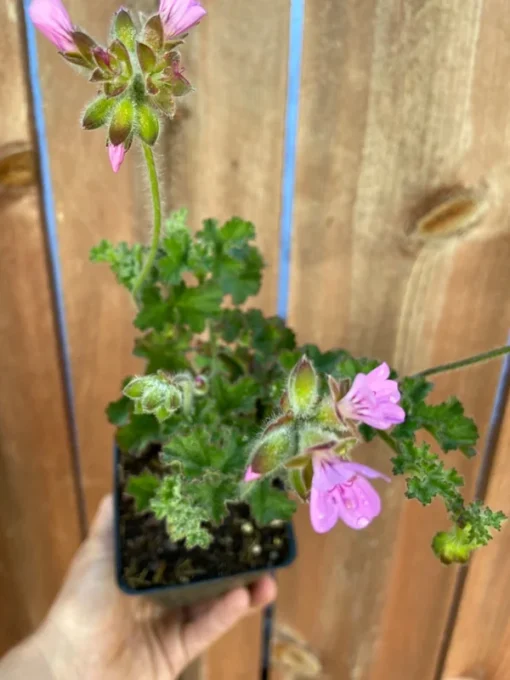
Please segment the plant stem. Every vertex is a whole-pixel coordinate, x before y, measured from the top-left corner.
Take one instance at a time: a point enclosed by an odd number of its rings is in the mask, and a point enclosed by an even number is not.
[[[159,245],[162,219],[161,203],[159,183],[155,162],[154,155],[151,147],[146,144],[142,144],[147,167],[152,201],[153,213],[153,229],[151,246],[149,253],[140,273],[134,282],[132,292],[135,298],[145,280],[149,274],[154,263]]]
[[[378,430],[377,434],[394,452],[398,454],[399,452],[398,446],[393,438],[385,432],[381,430]]]
[[[412,376],[413,378],[420,377],[425,377],[462,368],[471,365],[486,361],[503,356],[510,353],[510,345],[506,345],[486,352],[463,359],[458,361],[440,365],[417,373]]]

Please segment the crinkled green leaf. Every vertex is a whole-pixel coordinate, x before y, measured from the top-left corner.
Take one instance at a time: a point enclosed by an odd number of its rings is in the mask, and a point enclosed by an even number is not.
[[[215,406],[219,413],[227,415],[233,412],[244,412],[252,410],[255,406],[256,400],[260,392],[260,387],[257,381],[253,378],[248,376],[240,378],[236,382],[231,383],[226,380],[220,375],[216,375],[210,380],[209,391],[209,396],[215,400]]]
[[[144,246],[137,244],[130,246],[124,242],[114,245],[107,240],[102,240],[99,244],[91,249],[90,254],[90,261],[96,263],[105,263],[109,265],[118,282],[130,291],[134,282],[141,269],[141,265],[144,255],[145,250]]]
[[[128,479],[126,487],[126,492],[134,498],[137,512],[143,512],[149,509],[150,503],[154,497],[162,481],[157,477],[148,472],[144,472],[141,474],[136,476],[132,476]]]
[[[442,404],[434,405],[420,404],[414,412],[415,417],[421,421],[421,425],[434,437],[445,452],[460,450],[468,457],[473,457],[476,453],[475,446],[479,436],[477,427],[474,420],[464,415],[464,409],[461,403],[455,396]]]
[[[290,520],[296,510],[296,503],[288,498],[285,492],[274,487],[269,480],[263,480],[259,482],[253,482],[252,487],[246,497],[246,500],[250,506],[252,516],[257,523],[262,526],[268,524],[274,520],[281,520],[285,521]]]
[[[132,413],[132,402],[128,397],[122,396],[121,398],[110,403],[107,408],[106,412],[109,422],[112,424],[120,427],[128,424]]]
[[[191,330],[197,333],[201,333],[205,328],[206,322],[220,314],[223,295],[221,290],[215,283],[207,282],[195,287],[188,288],[183,284],[175,291],[174,306],[178,313],[179,322],[189,326]]]
[[[151,442],[158,441],[160,434],[160,427],[157,420],[153,415],[145,414],[137,415],[133,414],[131,417],[131,422],[117,430],[116,440],[121,450],[127,452],[134,452],[141,453],[146,446]]]
[[[231,479],[225,478],[221,478],[216,475],[209,475],[188,486],[188,494],[200,507],[204,509],[209,520],[214,524],[218,525],[224,520],[228,513],[227,503],[235,501],[238,494],[238,484]]]
[[[135,327],[141,330],[154,329],[160,332],[172,318],[172,311],[168,301],[162,298],[160,289],[153,286],[145,286],[142,292],[141,306],[139,312],[134,321]]]

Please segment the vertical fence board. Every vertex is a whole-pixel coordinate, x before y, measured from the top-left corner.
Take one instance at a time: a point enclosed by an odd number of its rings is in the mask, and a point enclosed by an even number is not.
[[[209,217],[224,219],[237,215],[253,221],[257,228],[257,239],[267,264],[262,290],[255,303],[268,313],[276,314],[279,225],[286,87],[289,0],[261,0],[256,3],[226,0],[210,0],[203,3],[209,14],[190,35],[182,55],[187,74],[197,92],[181,102],[175,121],[167,126],[160,152],[168,209],[188,206],[191,226],[198,228],[202,219]],[[258,613],[239,625],[215,645],[207,655],[206,676],[209,680],[256,680],[260,677],[261,619]]]
[[[80,540],[76,495],[60,362],[38,186],[37,157],[30,122],[29,93],[25,74],[23,20],[19,3],[9,0],[0,6],[0,95],[2,123],[0,129],[0,249],[2,260],[0,268],[0,376],[0,561],[1,603],[0,654],[34,629],[43,617],[55,594],[68,563]]]
[[[504,94],[493,104],[494,84],[483,80],[480,71],[480,55],[494,54],[481,17],[482,2],[382,2],[338,3],[331,1],[320,3],[307,2],[289,320],[303,341],[316,342],[324,349],[341,345],[356,353],[381,356],[405,373],[504,343],[510,318],[510,304],[501,291],[509,288],[510,243],[504,197],[509,188],[505,163],[508,147],[495,137],[504,109]],[[294,629],[317,651],[324,662],[324,677],[354,679],[433,678],[457,570],[443,568],[430,552],[430,539],[447,521],[440,506],[423,509],[415,503],[402,504],[404,484],[398,479],[383,491],[383,515],[362,533],[338,526],[327,538],[314,536],[303,508],[297,521],[301,555],[298,564],[281,577],[280,621]],[[439,234],[420,244],[412,234],[418,216],[438,198],[438,192],[459,185],[473,187],[489,206],[486,218],[461,237]],[[439,378],[436,399],[456,392],[486,433],[500,367],[498,363]],[[361,461],[388,472],[390,454],[377,444],[360,452]],[[466,474],[468,492],[473,489],[477,468],[450,454],[448,461]],[[508,70],[508,58],[500,51],[491,65],[501,78]],[[414,638],[402,645],[402,631],[412,628]]]
[[[137,366],[131,356],[134,333],[131,325],[134,309],[129,296],[115,281],[107,267],[88,263],[89,249],[103,239],[132,242],[144,232],[135,230],[131,197],[131,175],[133,160],[131,153],[117,176],[112,172],[106,153],[104,131],[87,132],[80,129],[80,116],[85,104],[94,97],[94,86],[81,77],[59,57],[51,43],[39,36],[40,75],[43,92],[57,221],[63,289],[75,401],[75,406],[87,515],[91,519],[101,498],[111,487],[113,430],[106,420],[104,410],[108,402],[118,397],[121,380]],[[66,5],[74,22],[89,32],[101,43],[105,42],[112,16],[119,4],[113,0],[97,3],[86,3],[81,0],[69,0]]]

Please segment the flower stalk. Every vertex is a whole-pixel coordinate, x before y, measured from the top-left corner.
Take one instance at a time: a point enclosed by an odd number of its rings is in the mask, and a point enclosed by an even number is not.
[[[154,155],[152,148],[146,144],[142,144],[147,168],[153,212],[153,226],[152,239],[149,253],[140,273],[134,282],[132,290],[133,296],[136,298],[143,284],[150,272],[154,263],[158,250],[160,238],[162,221],[161,200],[158,175],[157,173]]]
[[[417,373],[412,376],[413,378],[422,377],[426,377],[460,369],[475,364],[484,362],[510,354],[510,345],[507,345],[485,352],[460,360],[436,366]]]

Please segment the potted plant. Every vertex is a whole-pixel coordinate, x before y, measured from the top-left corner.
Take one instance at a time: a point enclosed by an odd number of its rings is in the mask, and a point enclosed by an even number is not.
[[[119,585],[128,593],[153,594],[169,602],[181,603],[213,595],[237,583],[253,581],[261,571],[286,566],[295,556],[295,546],[289,522],[299,502],[309,503],[312,526],[319,533],[329,532],[340,519],[351,530],[364,530],[382,511],[376,485],[391,480],[374,468],[356,462],[357,446],[378,437],[386,443],[395,475],[406,476],[406,496],[427,505],[437,496],[443,499],[453,525],[433,537],[432,549],[444,563],[465,562],[473,551],[487,543],[506,517],[476,501],[466,503],[461,492],[464,479],[420,438],[426,431],[444,453],[459,449],[467,458],[474,456],[479,432],[456,396],[441,404],[429,404],[433,375],[508,354],[508,346],[409,376],[400,376],[378,359],[357,357],[345,350],[322,351],[314,345],[298,346],[293,333],[282,320],[244,306],[260,289],[264,260],[254,244],[255,227],[237,216],[222,224],[211,218],[193,235],[183,209],[163,220],[158,175],[153,151],[164,115],[173,118],[177,100],[193,89],[183,74],[179,49],[188,31],[206,15],[197,0],[161,0],[157,14],[139,19],[122,7],[115,15],[106,48],[73,25],[60,0],[32,0],[31,19],[56,44],[64,58],[88,76],[101,92],[82,115],[84,129],[106,128],[108,153],[115,172],[134,141],[141,146],[147,167],[155,225],[150,245],[102,242],[92,250],[91,261],[108,263],[119,283],[128,290],[136,306],[134,325],[140,332],[133,352],[147,361],[145,375],[126,377],[122,396],[107,408],[109,420],[117,426],[115,464]]]

